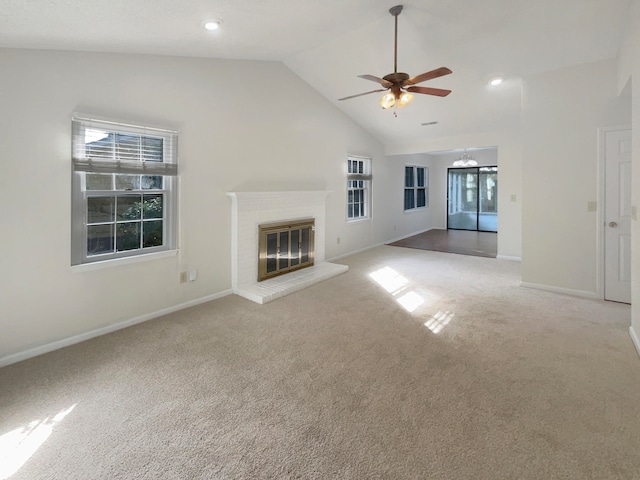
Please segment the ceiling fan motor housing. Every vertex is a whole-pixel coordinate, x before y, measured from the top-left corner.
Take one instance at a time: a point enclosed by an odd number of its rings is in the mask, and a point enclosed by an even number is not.
[[[407,73],[399,72],[395,72],[387,75],[382,78],[394,84],[402,85],[405,81],[409,79],[410,77]]]

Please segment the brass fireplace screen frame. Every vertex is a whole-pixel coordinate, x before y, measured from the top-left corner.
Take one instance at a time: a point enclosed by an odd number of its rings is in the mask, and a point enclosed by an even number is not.
[[[315,220],[311,218],[287,222],[288,221],[259,225],[259,248],[258,271],[258,281],[260,281],[314,265],[314,246]]]

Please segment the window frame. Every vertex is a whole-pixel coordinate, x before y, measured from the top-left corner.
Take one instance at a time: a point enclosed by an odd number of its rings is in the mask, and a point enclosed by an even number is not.
[[[372,162],[370,157],[354,155],[347,155],[347,162],[346,203],[346,219],[347,223],[353,223],[367,220],[371,218],[371,183],[372,179],[371,170],[371,166]],[[359,206],[358,211],[363,210],[363,213],[356,216],[353,215],[355,205]],[[354,162],[359,166],[354,169]],[[356,202],[355,196],[359,196]]]
[[[71,267],[79,267],[90,265],[122,263],[123,260],[150,258],[166,255],[177,250],[177,199],[178,195],[177,148],[178,131],[148,126],[135,125],[75,114],[72,118],[72,181],[71,210]],[[138,195],[141,201],[138,205],[141,210],[144,199],[143,195],[162,195],[162,217],[145,219],[142,211],[139,219],[132,219],[132,223],[140,223],[140,248],[135,248],[118,250],[116,243],[118,225],[124,225],[125,221],[119,218],[116,210],[117,198]],[[101,197],[113,198],[112,218],[103,223],[112,227],[113,250],[109,252],[90,255],[88,242],[89,220],[89,199]],[[86,140],[85,135],[87,129],[101,130],[115,136],[121,134],[140,137],[140,144],[132,149],[138,156],[138,160],[132,160],[131,149],[120,157],[115,152],[88,157],[86,153]],[[144,230],[143,225],[145,221],[162,221],[162,241],[161,245],[144,246]],[[111,189],[87,189],[87,175],[96,174],[111,175]],[[147,145],[144,138],[162,139],[162,156],[161,161],[151,159],[159,157],[157,150],[149,155],[149,162],[144,158]],[[118,188],[117,183],[118,175],[138,176],[140,184],[130,189]],[[146,177],[162,176],[162,188],[143,188],[142,180]],[[94,221],[93,225],[103,224]]]
[[[429,207],[429,174],[428,167],[420,165],[405,165],[404,171],[403,206],[404,212],[410,212],[425,209]],[[419,185],[420,176],[417,174],[420,169],[422,172],[422,185]],[[421,191],[423,194],[424,205],[418,205],[419,201],[421,198]],[[410,180],[408,174],[410,168],[411,173]],[[412,205],[408,207],[408,199]]]

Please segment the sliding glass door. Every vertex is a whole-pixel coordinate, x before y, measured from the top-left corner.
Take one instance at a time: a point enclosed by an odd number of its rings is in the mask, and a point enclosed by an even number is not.
[[[498,184],[497,167],[474,167],[470,168],[448,168],[448,195],[447,228],[452,229],[497,232],[497,190]]]

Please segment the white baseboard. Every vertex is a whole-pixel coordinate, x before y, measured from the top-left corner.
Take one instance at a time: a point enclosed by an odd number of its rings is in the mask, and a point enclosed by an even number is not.
[[[629,328],[630,335],[637,352],[639,356],[640,354],[640,338],[636,332],[632,324]]]
[[[382,243],[385,244],[392,243],[398,241],[417,235],[424,233],[428,231],[433,230],[433,228],[429,228],[425,229],[414,232],[398,237],[388,240]]]
[[[331,262],[351,255],[359,253],[381,246],[401,240],[406,238],[426,232],[433,229],[429,228],[415,232],[381,242],[359,249],[352,251],[347,252],[324,260]]]
[[[511,256],[501,255],[497,255],[496,259],[512,261],[521,262],[521,257]]]
[[[586,298],[595,299],[600,299],[596,292],[570,289],[548,285],[525,282],[521,282],[520,285],[522,287],[562,294]]]
[[[232,294],[231,289],[170,307],[120,322],[77,335],[52,342],[20,352],[0,358],[0,368],[15,363],[88,340],[103,335],[110,333],[165,315],[187,308],[217,299]]]
[[[330,262],[352,255],[366,251],[379,246],[384,245],[384,243],[380,243],[372,245],[363,248],[352,251],[347,252],[330,258],[325,259],[325,261]]]

